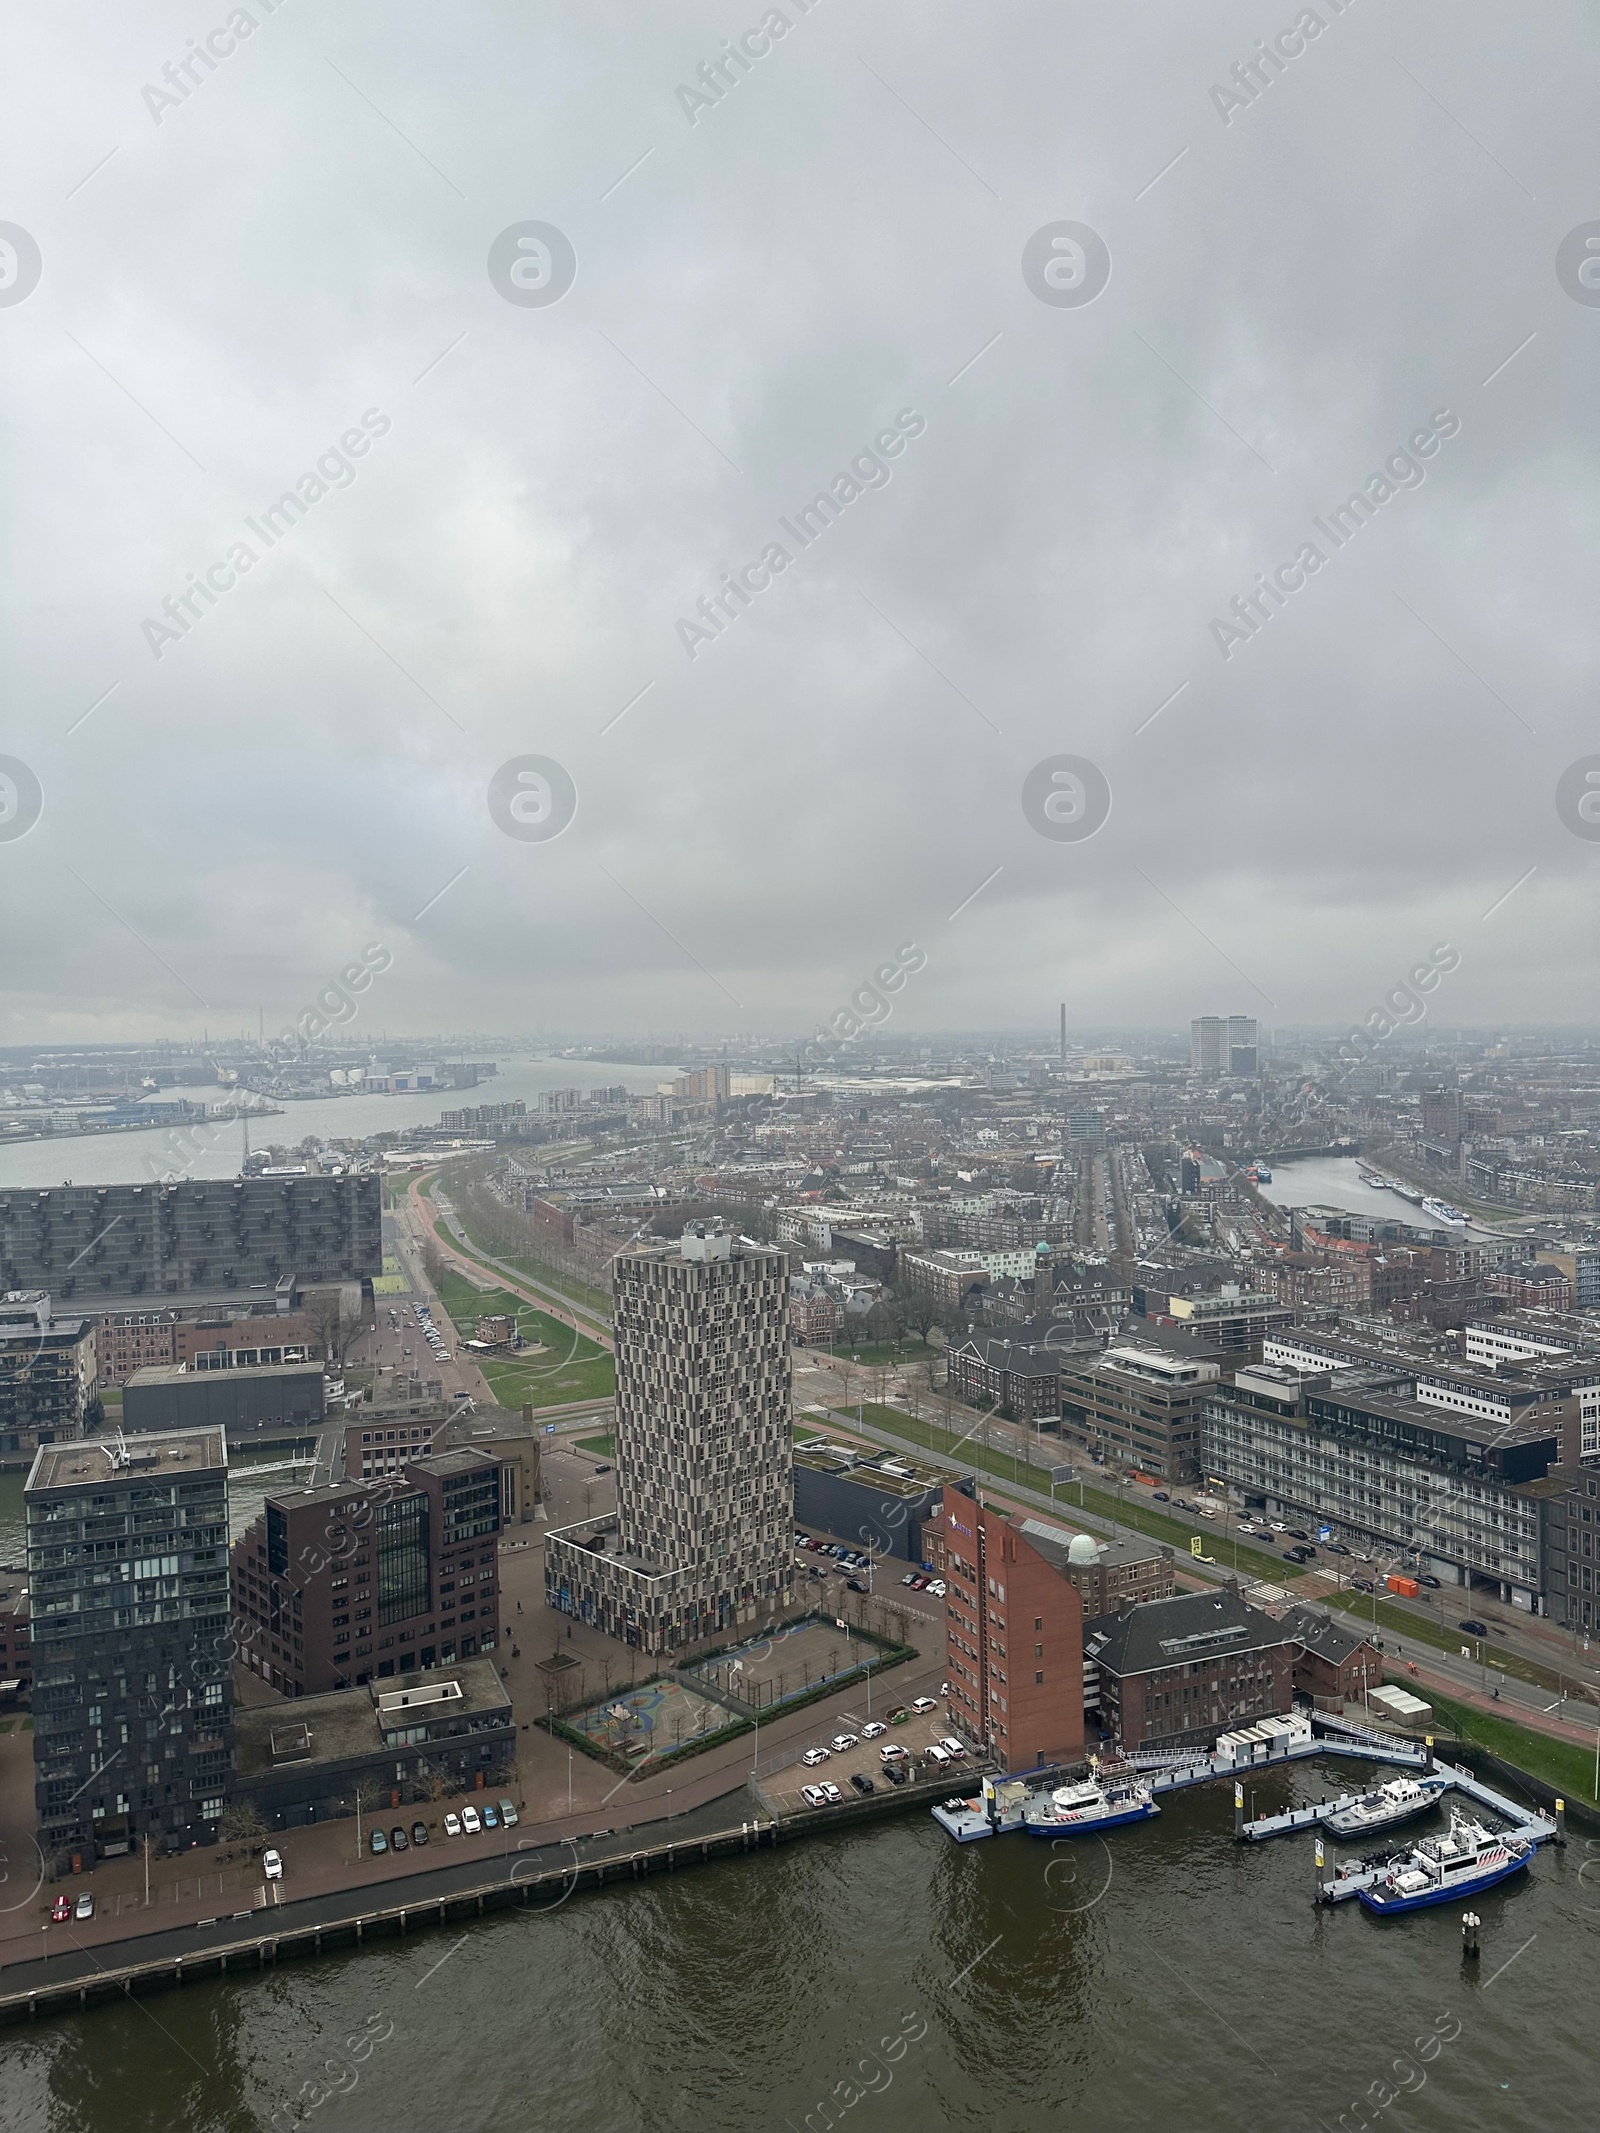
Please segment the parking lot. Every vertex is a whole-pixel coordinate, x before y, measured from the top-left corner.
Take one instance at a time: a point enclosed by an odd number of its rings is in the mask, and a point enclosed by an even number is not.
[[[812,1747],[830,1749],[826,1760],[810,1767],[798,1760],[760,1780],[761,1790],[776,1813],[803,1813],[822,1803],[805,1799],[802,1787],[832,1784],[842,1794],[838,1806],[866,1796],[851,1781],[857,1774],[868,1780],[875,1794],[892,1794],[897,1789],[884,1773],[884,1761],[880,1751],[892,1745],[904,1748],[912,1777],[921,1780],[940,1766],[948,1775],[952,1793],[970,1786],[971,1752],[942,1767],[929,1760],[927,1750],[954,1732],[947,1705],[940,1700],[934,1710],[923,1713],[911,1712],[908,1705],[890,1704],[869,1722],[864,1704],[839,1715],[836,1723],[841,1732],[858,1736],[854,1746],[834,1752],[830,1741],[840,1735],[819,1730]],[[868,1739],[863,1730],[868,1722],[885,1725],[882,1733]],[[909,1715],[899,1723],[889,1722],[889,1712],[906,1709]]]

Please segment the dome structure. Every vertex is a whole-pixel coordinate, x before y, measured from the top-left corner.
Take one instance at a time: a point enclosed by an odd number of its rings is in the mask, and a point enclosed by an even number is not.
[[[1085,1532],[1074,1536],[1068,1547],[1068,1563],[1075,1565],[1092,1565],[1098,1561],[1100,1552],[1099,1545],[1093,1537]]]

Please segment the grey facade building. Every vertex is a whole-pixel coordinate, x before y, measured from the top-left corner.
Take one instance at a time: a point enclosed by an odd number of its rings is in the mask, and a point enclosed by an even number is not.
[[[0,1456],[35,1452],[40,1445],[81,1436],[87,1407],[94,1398],[97,1369],[97,1339],[93,1323],[79,1315],[56,1317],[49,1294],[31,1293],[0,1298]]]
[[[797,1521],[829,1536],[915,1565],[923,1562],[922,1527],[925,1519],[942,1514],[945,1487],[957,1483],[955,1474],[915,1466],[890,1452],[870,1461],[841,1456],[836,1448],[804,1447],[794,1453],[794,1511]]]
[[[404,1804],[436,1799],[440,1787],[468,1792],[515,1779],[516,1731],[512,1702],[491,1659],[475,1658],[456,1665],[447,1673],[415,1674],[303,1698],[287,1710],[277,1702],[240,1708],[238,1723],[238,1798],[253,1805],[271,1827],[295,1826],[354,1814],[357,1788],[366,1787],[369,1823],[403,1819],[390,1805],[396,1792]]]
[[[1536,1486],[1559,1454],[1560,1431],[1555,1421],[1499,1422],[1398,1395],[1383,1372],[1350,1371],[1302,1382],[1281,1365],[1240,1369],[1232,1385],[1211,1387],[1204,1402],[1203,1469],[1269,1510],[1326,1521],[1414,1559],[1419,1566],[1459,1584],[1490,1584],[1511,1604],[1537,1610],[1542,1589],[1541,1517]]]
[[[123,1387],[123,1421],[126,1431],[214,1426],[225,1428],[230,1446],[295,1434],[316,1435],[325,1414],[324,1377],[321,1363],[267,1365],[229,1370],[190,1370],[183,1366],[148,1366],[131,1373]]]
[[[213,1839],[232,1785],[233,1699],[229,1633],[227,1446],[220,1429],[144,1435],[132,1444],[93,1439],[39,1448],[25,1487],[33,1657],[35,1792],[41,1843],[48,1858],[79,1851],[89,1860],[128,1851],[147,1835],[173,1849]]]
[[[0,1291],[38,1287],[81,1310],[134,1309],[181,1300],[275,1307],[279,1283],[290,1276],[304,1284],[369,1280],[382,1272],[380,1180],[376,1173],[346,1172],[285,1178],[257,1177],[127,1185],[0,1189]]]
[[[617,1510],[614,1520],[590,1521],[547,1536],[546,1601],[646,1651],[665,1651],[708,1641],[781,1614],[793,1596],[791,1401],[787,1256],[739,1242],[718,1224],[690,1223],[677,1248],[624,1252],[615,1261],[616,1432]]]

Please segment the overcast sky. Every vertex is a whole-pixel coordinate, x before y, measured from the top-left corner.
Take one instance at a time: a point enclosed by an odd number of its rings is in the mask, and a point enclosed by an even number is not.
[[[27,775],[0,787],[8,1042],[281,1026],[369,945],[393,956],[362,1001],[369,1028],[808,1030],[907,943],[927,958],[896,995],[896,1030],[1040,1024],[1172,1023],[1228,1010],[1279,1023],[1357,1019],[1439,942],[1461,954],[1433,998],[1436,1022],[1592,1022],[1598,846],[1561,825],[1556,781],[1600,742],[1594,683],[1600,314],[1561,241],[1600,212],[1592,149],[1600,54],[1592,10],[1322,1],[1231,6],[782,5],[786,35],[760,6],[267,3],[158,6],[13,6],[0,34],[0,239],[5,448],[3,756],[37,778],[44,811],[29,830]],[[1041,836],[1024,813],[1024,780],[1051,756],[1085,759],[1110,786],[1110,818],[1088,839]],[[577,811],[558,837],[508,836],[490,808],[495,773],[525,755],[562,767]],[[780,525],[894,432],[827,530],[805,547]],[[792,560],[712,628],[695,607],[777,542]],[[1341,548],[1312,521],[1388,489]],[[1229,604],[1281,569],[1299,585],[1242,617]],[[297,488],[304,512],[286,533],[262,513]],[[516,803],[545,827],[561,786]],[[1055,223],[1094,234],[1050,252]],[[560,235],[515,251],[526,222]]]

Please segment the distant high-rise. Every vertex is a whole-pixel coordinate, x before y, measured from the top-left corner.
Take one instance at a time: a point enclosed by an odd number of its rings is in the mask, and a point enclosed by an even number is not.
[[[221,1429],[145,1433],[127,1448],[115,1440],[82,1440],[39,1447],[24,1489],[33,1653],[35,1798],[45,1854],[80,1851],[87,1861],[130,1851],[146,1835],[174,1850],[215,1837],[233,1776],[233,1680],[229,1661],[228,1460]]]
[[[1221,1074],[1225,1069],[1226,1024],[1223,1018],[1211,1014],[1191,1020],[1191,1069],[1204,1074]]]
[[[789,1605],[793,1594],[791,1397],[787,1258],[779,1252],[738,1244],[720,1224],[691,1222],[678,1247],[624,1252],[615,1261],[617,1515],[603,1532],[591,1520],[546,1540],[547,1602],[647,1651],[669,1650],[769,1620]]]
[[[1208,1016],[1194,1018],[1191,1023],[1191,1069],[1207,1075],[1254,1076],[1258,1070],[1258,1024],[1255,1018],[1240,1015]]]

